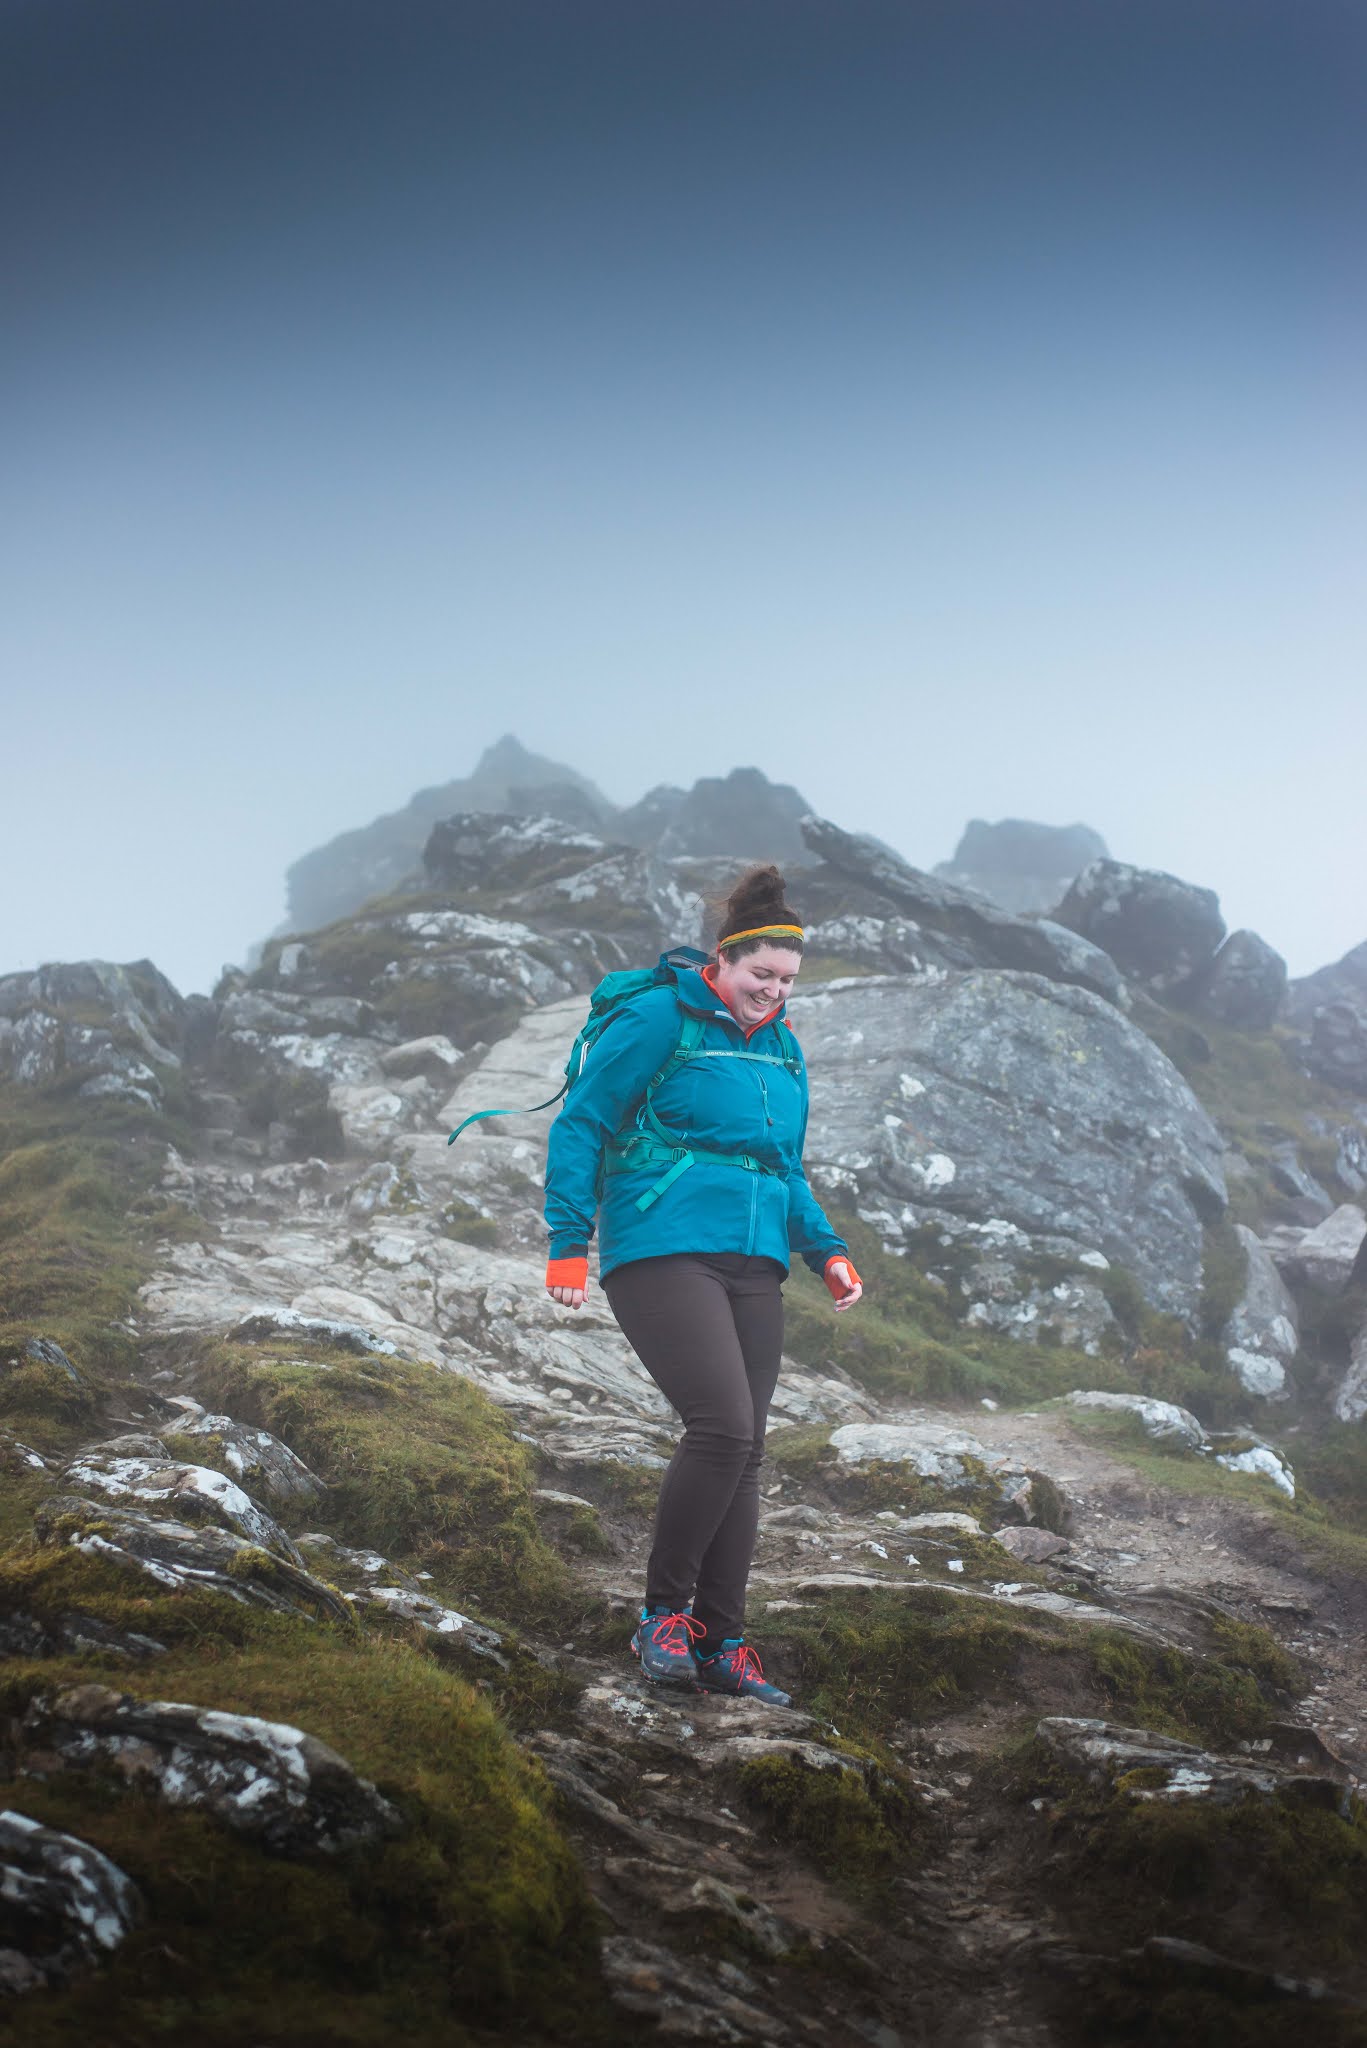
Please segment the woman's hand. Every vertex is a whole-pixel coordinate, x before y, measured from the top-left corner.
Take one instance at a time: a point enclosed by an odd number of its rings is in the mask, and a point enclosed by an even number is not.
[[[575,1310],[581,1308],[587,1299],[588,1281],[588,1265],[587,1254],[548,1259],[545,1277],[545,1285],[550,1297],[560,1305]]]
[[[836,1312],[841,1312],[853,1306],[861,1299],[863,1292],[862,1283],[850,1259],[845,1255],[834,1255],[826,1264],[823,1275],[825,1283],[833,1298]]]
[[[581,1288],[572,1288],[561,1286],[552,1286],[547,1290],[553,1300],[560,1305],[573,1309],[577,1309],[583,1306],[586,1300],[586,1291]]]

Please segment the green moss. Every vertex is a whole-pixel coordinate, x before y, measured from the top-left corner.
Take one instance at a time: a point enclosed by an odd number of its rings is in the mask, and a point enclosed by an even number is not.
[[[1200,1311],[1202,1333],[1211,1340],[1218,1339],[1242,1296],[1247,1277],[1247,1254],[1231,1222],[1223,1219],[1205,1226],[1203,1244],[1202,1294]]]
[[[1113,1951],[1156,1934],[1180,1935],[1236,1957],[1251,1945],[1249,1961],[1263,1970],[1289,1969],[1308,1974],[1357,1962],[1367,1947],[1367,1823],[1357,1802],[1346,1818],[1295,1799],[1249,1796],[1229,1806],[1194,1800],[1168,1802],[1138,1799],[1120,1788],[1100,1792],[1069,1785],[1052,1821],[1053,1855],[1039,1862],[1046,1886],[1064,1912],[1085,1913],[1090,1933],[1101,1923]]]
[[[933,1720],[975,1701],[1018,1698],[1023,1670],[1037,1673],[1030,1690],[1064,1691],[1076,1702],[1068,1711],[1096,1714],[1190,1740],[1227,1742],[1259,1736],[1281,1709],[1276,1690],[1297,1675],[1270,1637],[1257,1630],[1212,1631],[1209,1655],[1190,1654],[1114,1630],[975,1599],[928,1582],[912,1588],[831,1591],[797,1614],[784,1610],[754,1621],[785,1684],[794,1683],[806,1707],[862,1741],[884,1735],[898,1720]],[[1013,1563],[1012,1579],[1026,1575]]]
[[[935,1717],[971,1699],[993,1695],[1009,1684],[1024,1648],[1058,1640],[1046,1619],[1016,1615],[927,1585],[912,1592],[874,1589],[856,1594],[834,1594],[797,1615],[786,1612],[756,1622],[756,1632],[781,1651],[784,1671],[794,1678],[805,1707],[847,1731],[880,1735],[898,1720]]]
[[[291,1338],[291,1349],[301,1355],[284,1361],[261,1347],[212,1342],[201,1351],[196,1382],[204,1398],[240,1418],[272,1430],[329,1484],[324,1502],[307,1508],[311,1522],[390,1557],[419,1559],[469,1602],[496,1616],[525,1621],[560,1617],[571,1595],[565,1566],[540,1535],[533,1510],[531,1462],[505,1414],[469,1382],[431,1366],[333,1351]]]
[[[32,1088],[0,1083],[0,1419],[41,1451],[68,1448],[75,1430],[88,1423],[101,1388],[125,1380],[136,1361],[135,1340],[128,1326],[140,1287],[152,1270],[155,1243],[173,1221],[183,1235],[192,1218],[178,1207],[171,1218],[158,1186],[167,1142],[189,1142],[175,1120],[134,1103],[80,1101],[68,1084]],[[34,1334],[50,1337],[63,1347],[82,1377],[78,1387],[59,1369],[26,1360],[13,1370],[6,1364]]]
[[[567,1546],[583,1555],[605,1555],[610,1553],[611,1546],[604,1531],[597,1511],[592,1508],[579,1508],[571,1513],[566,1524],[563,1539]]]
[[[453,1196],[442,1209],[440,1218],[442,1233],[446,1237],[473,1245],[496,1246],[499,1239],[499,1227],[495,1219],[484,1214],[473,1205]]]
[[[827,1874],[861,1889],[891,1876],[926,1829],[905,1787],[883,1767],[870,1767],[865,1775],[843,1767],[816,1769],[792,1756],[772,1755],[742,1764],[736,1773],[741,1797],[782,1842],[799,1850]]]
[[[596,1466],[579,1468],[576,1473],[576,1485],[596,1497],[602,1507],[617,1516],[635,1518],[647,1523],[652,1521],[655,1513],[663,1474],[661,1470],[616,1460],[608,1460]]]
[[[92,1842],[131,1876],[148,1902],[148,1919],[95,1979],[29,2004],[24,2040],[48,2048],[84,2037],[117,2048],[188,2037],[217,2048],[257,2040],[267,2013],[271,2038],[303,2043],[472,2042],[490,2028],[501,2037],[597,2042],[618,2038],[597,1976],[596,1917],[572,1853],[557,1831],[543,1777],[519,1752],[480,1693],[447,1669],[395,1642],[356,1645],[328,1631],[257,1617],[228,1653],[200,1643],[157,1661],[153,1672],[120,1676],[121,1688],[299,1724],[329,1743],[400,1808],[406,1826],[400,1838],[351,1855],[297,1862],[269,1856],[198,1812],[172,1809],[97,1776],[71,1772],[24,1783],[23,1811]],[[27,1688],[51,1691],[88,1675],[87,1666],[64,1661],[26,1667]]]
[[[1360,1424],[1332,1424],[1323,1429],[1322,1434],[1297,1447],[1296,1456],[1298,1483],[1313,1494],[1340,1525],[1367,1538],[1367,1430]]]
[[[1105,1701],[1107,1718],[1184,1739],[1227,1744],[1260,1736],[1273,1716],[1275,1704],[1263,1690],[1264,1683],[1284,1687],[1297,1676],[1294,1664],[1265,1632],[1230,1622],[1215,1625],[1215,1654],[1202,1658],[1118,1632],[1095,1631],[1089,1645],[1090,1676]]]

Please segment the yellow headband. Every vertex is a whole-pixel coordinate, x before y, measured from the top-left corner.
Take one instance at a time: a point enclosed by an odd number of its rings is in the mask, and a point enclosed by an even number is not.
[[[718,941],[718,950],[731,947],[745,940],[774,936],[792,936],[801,940],[804,936],[803,928],[794,924],[777,924],[734,933]]]

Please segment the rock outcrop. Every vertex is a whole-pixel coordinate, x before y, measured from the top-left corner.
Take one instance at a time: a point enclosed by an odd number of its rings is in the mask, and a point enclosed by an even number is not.
[[[976,818],[967,825],[951,860],[937,865],[932,873],[950,882],[985,895],[1005,909],[1017,913],[1049,913],[1060,902],[1074,878],[1093,861],[1109,857],[1106,844],[1098,833],[1082,823],[1060,828],[1012,818],[992,824]]]
[[[1361,1098],[1367,1097],[1367,942],[1362,943],[1337,962],[1290,983],[1286,1005],[1287,1019],[1303,1033],[1302,1053],[1309,1071],[1337,1088]]]
[[[144,1915],[144,1903],[134,1884],[111,1860],[85,1841],[41,1824],[18,1811],[0,1811],[0,1994],[29,1992],[61,1986],[115,1951]]]
[[[606,825],[614,810],[592,783],[564,765],[530,752],[510,734],[485,751],[471,776],[417,792],[404,808],[339,836],[299,858],[288,871],[289,928],[301,931],[326,925],[357,910],[363,903],[396,889],[418,869],[422,849],[434,825],[458,812],[534,810],[561,817],[560,791],[570,791],[571,828],[583,827],[585,810]]]
[[[1244,1225],[1235,1225],[1235,1232],[1245,1259],[1245,1278],[1239,1299],[1222,1332],[1227,1357],[1245,1391],[1271,1400],[1285,1397],[1287,1368],[1296,1356],[1299,1344],[1299,1310],[1262,1241]]]
[[[186,1014],[184,999],[148,960],[119,966],[101,960],[43,966],[33,973],[12,974],[0,979],[0,1077],[32,1088],[60,1081],[86,1101],[123,1100],[153,1109],[162,1103],[163,1088],[157,1071],[178,1068]],[[108,1021],[97,1025],[83,1020],[92,1009]]]
[[[814,1077],[807,1169],[815,1184],[875,1215],[886,1238],[906,1237],[946,1210],[981,1223],[1002,1219],[1028,1235],[1047,1234],[1133,1268],[1153,1301],[1180,1314],[1192,1314],[1202,1286],[1202,1224],[1221,1213],[1225,1200],[1219,1135],[1175,1067],[1111,1005],[1090,992],[1025,974],[976,972],[935,977],[874,977],[795,998],[791,1011]]]
[[[322,1615],[349,1625],[350,1611],[335,1590],[287,1558],[275,1556],[245,1538],[214,1526],[197,1527],[115,1505],[99,1506],[77,1495],[54,1495],[43,1502],[34,1515],[34,1532],[39,1544],[69,1547],[161,1587],[183,1592],[212,1592],[235,1603],[290,1615]]]
[[[1284,958],[1254,932],[1238,929],[1225,940],[1205,970],[1198,975],[1189,995],[1193,1008],[1232,1028],[1257,1032],[1271,1028],[1283,1007],[1288,983]]]
[[[652,849],[662,858],[723,856],[731,860],[775,861],[782,866],[800,867],[812,860],[799,827],[812,808],[794,787],[773,783],[756,768],[736,768],[724,777],[703,777],[688,791],[662,785],[616,818],[616,829],[627,842]]]
[[[1056,1762],[1096,1786],[1124,1785],[1128,1796],[1139,1803],[1204,1801],[1227,1806],[1251,1797],[1267,1799],[1288,1793],[1302,1803],[1318,1805],[1333,1813],[1347,1812],[1351,1797],[1342,1776],[1319,1776],[1296,1770],[1272,1759],[1214,1755],[1199,1746],[1142,1729],[1129,1728],[1087,1718],[1049,1717],[1037,1724],[1037,1738]]]
[[[46,1773],[57,1767],[98,1770],[176,1806],[192,1806],[279,1855],[329,1854],[378,1842],[400,1830],[401,1816],[331,1748],[295,1726],[178,1703],[140,1700],[98,1684],[89,1684],[31,1703],[23,1719],[24,1769]]]
[[[170,1458],[163,1445],[152,1439],[153,1455],[143,1455],[144,1438],[124,1438],[97,1445],[78,1455],[61,1474],[62,1482],[71,1491],[141,1509],[152,1505],[167,1512],[168,1519],[191,1522],[211,1522],[264,1549],[303,1564],[297,1549],[276,1522],[235,1483],[215,1469]]]
[[[1358,1270],[1367,1234],[1367,1214],[1357,1203],[1342,1203],[1313,1228],[1279,1230],[1270,1241],[1271,1253],[1282,1274],[1296,1284],[1303,1284],[1331,1294],[1343,1293]]]
[[[1216,894],[1159,871],[1147,870],[1111,860],[1096,860],[1080,873],[1056,910],[1055,919],[1105,950],[1125,972],[1161,998],[1181,994],[1210,966],[1226,933]]]
[[[822,864],[801,883],[809,922],[808,944],[815,953],[821,951],[831,921],[899,919],[906,940],[915,932],[922,964],[964,968],[982,966],[1030,971],[1064,983],[1087,988],[1124,1007],[1126,998],[1122,976],[1104,950],[1055,922],[1014,916],[983,896],[915,869],[873,839],[845,832],[824,819],[803,820],[803,838]]]

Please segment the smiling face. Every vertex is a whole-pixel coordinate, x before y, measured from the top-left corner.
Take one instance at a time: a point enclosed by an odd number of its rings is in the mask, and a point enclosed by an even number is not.
[[[796,950],[768,942],[734,960],[724,950],[719,953],[714,977],[717,990],[737,1020],[747,1026],[761,1022],[787,998],[800,967],[802,956]]]

